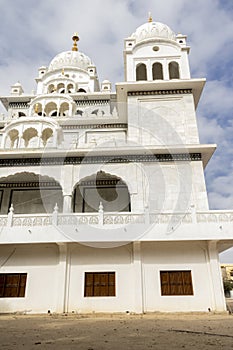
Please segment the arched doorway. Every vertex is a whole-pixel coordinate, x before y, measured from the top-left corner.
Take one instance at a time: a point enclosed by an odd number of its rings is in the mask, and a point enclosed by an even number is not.
[[[100,171],[98,173],[83,179],[78,183],[74,190],[73,201],[73,212],[97,212],[99,209],[100,202],[102,203],[104,211],[111,212],[128,212],[131,210],[130,201],[130,197],[127,185],[119,177]]]

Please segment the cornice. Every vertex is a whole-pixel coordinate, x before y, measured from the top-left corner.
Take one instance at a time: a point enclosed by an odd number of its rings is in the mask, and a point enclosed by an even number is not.
[[[112,155],[80,156],[68,156],[60,157],[62,156],[52,157],[42,157],[34,158],[36,157],[26,158],[10,158],[0,159],[0,167],[12,167],[10,166],[19,167],[26,166],[61,165],[90,164],[113,163],[141,163],[145,162],[147,163],[183,161],[189,162],[192,161],[201,161],[202,157],[201,153],[177,153],[175,154],[144,154]]]

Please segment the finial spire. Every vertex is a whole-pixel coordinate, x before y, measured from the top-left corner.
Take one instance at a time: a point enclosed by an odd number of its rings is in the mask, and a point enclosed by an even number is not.
[[[73,42],[74,41],[72,49],[72,51],[78,51],[77,42],[79,41],[79,37],[77,32],[75,33],[74,34],[72,38]]]
[[[149,23],[153,21],[151,12],[149,12],[148,15],[148,21]]]

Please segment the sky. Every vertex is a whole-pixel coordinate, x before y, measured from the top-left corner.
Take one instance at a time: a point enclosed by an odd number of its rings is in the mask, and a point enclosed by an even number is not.
[[[201,143],[217,143],[218,147],[205,172],[210,208],[217,209],[233,210],[233,99],[232,91],[233,83],[233,0],[122,0],[68,0],[64,1],[54,0],[0,0],[0,95],[8,95],[13,84],[20,80],[25,92],[31,92],[35,87],[35,79],[39,66],[48,66],[53,57],[60,52],[70,50],[72,46],[71,38],[74,32],[78,32],[80,37],[79,50],[89,56],[97,67],[100,81],[107,79],[114,84],[124,80],[123,71],[123,47],[124,39],[132,34],[136,28],[147,21],[149,10],[152,14],[153,20],[167,24],[174,32],[188,35],[188,44],[191,48],[189,57],[192,78],[206,78],[207,80],[197,111],[197,116]],[[222,262],[233,263],[233,249],[221,256]],[[0,107],[0,114],[4,109]]]

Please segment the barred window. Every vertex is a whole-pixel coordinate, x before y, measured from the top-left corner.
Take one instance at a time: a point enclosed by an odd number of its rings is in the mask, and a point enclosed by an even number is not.
[[[115,296],[115,272],[86,272],[85,275],[85,287],[84,296],[87,297],[111,296]]]
[[[25,273],[18,274],[16,273],[3,273],[5,274],[0,274],[0,298],[5,298],[16,297],[14,298],[20,297],[24,297],[25,295],[26,282],[27,278],[27,274]]]
[[[192,279],[191,272],[192,271],[160,271],[161,290],[161,294],[164,296],[169,295],[193,295]]]

